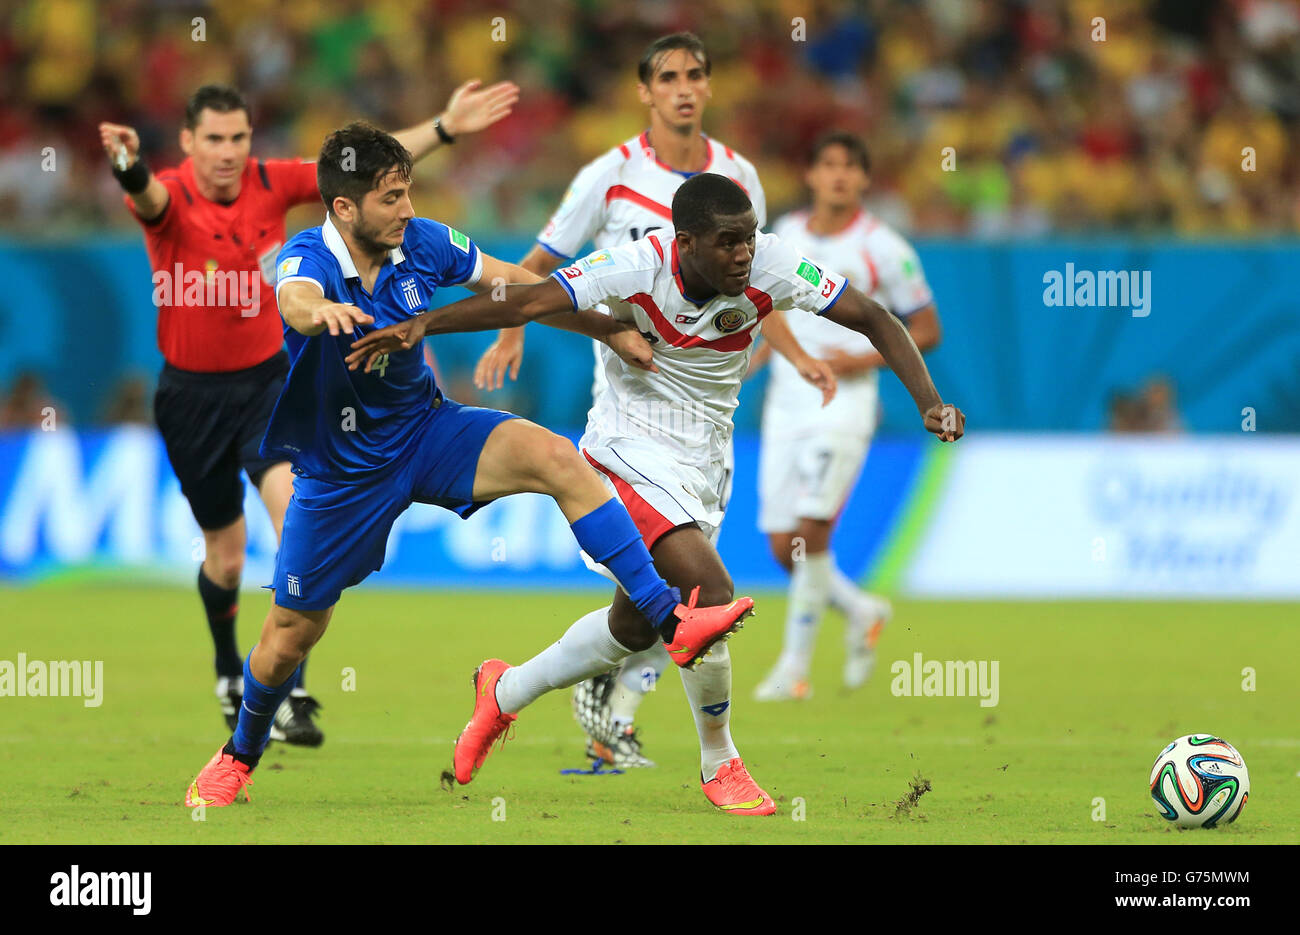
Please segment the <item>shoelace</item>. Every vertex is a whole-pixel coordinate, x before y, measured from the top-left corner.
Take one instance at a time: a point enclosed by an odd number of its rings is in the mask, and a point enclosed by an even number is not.
[[[232,778],[236,785],[232,797],[232,802],[236,799],[240,791],[243,791],[247,801],[251,801],[251,795],[248,791],[247,787],[252,785],[254,781],[250,773],[244,771],[239,769],[232,764],[229,768],[227,772],[220,777],[223,781],[228,778]]]
[[[724,780],[720,775],[719,777],[724,784],[753,783],[752,779],[742,761],[733,766],[731,763],[726,764],[727,776]]]

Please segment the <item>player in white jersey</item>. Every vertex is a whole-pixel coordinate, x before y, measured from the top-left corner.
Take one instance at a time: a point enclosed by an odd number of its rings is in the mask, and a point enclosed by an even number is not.
[[[710,96],[710,62],[701,41],[691,33],[679,33],[659,38],[646,49],[638,66],[638,95],[649,110],[649,129],[613,148],[584,167],[573,180],[559,206],[520,265],[543,276],[572,261],[590,241],[598,250],[628,244],[656,231],[672,236],[671,205],[674,193],[687,178],[704,171],[729,177],[749,195],[761,229],[767,224],[764,192],[753,165],[734,150],[702,134],[703,111]],[[670,662],[660,646],[627,661],[618,673],[604,674],[577,687],[574,698],[576,715],[588,736],[588,755],[624,768],[655,765],[643,755],[633,724],[636,709]],[[492,390],[502,385],[506,371],[515,379],[522,359],[523,328],[505,329],[480,360],[474,376],[477,387]],[[816,367],[819,385],[834,393],[828,370],[802,351],[779,322],[766,336],[782,353],[789,355],[805,373]],[[601,343],[594,341],[593,413],[608,411],[617,401],[605,399]],[[717,495],[714,528],[719,524],[730,494],[732,451],[728,443],[720,456],[726,464],[725,483]]]
[[[653,348],[653,365],[645,371],[605,358],[605,396],[620,401],[594,414],[581,443],[583,454],[627,508],[666,581],[696,601],[725,604],[732,596],[732,581],[709,537],[725,480],[722,454],[730,437],[741,379],[747,370],[757,324],[776,310],[799,308],[866,334],[912,394],[928,431],[953,442],[963,433],[964,415],[940,397],[906,329],[887,310],[772,235],[757,232],[757,217],[745,192],[724,177],[702,172],[679,187],[672,204],[673,236],[657,231],[641,240],[593,253],[538,284],[506,287],[505,297],[477,296],[372,333],[356,342],[348,364],[370,366],[381,354],[412,346],[426,334],[514,325],[604,303],[615,318],[634,323]],[[517,668],[490,661],[499,676],[492,691],[476,692],[472,723],[508,726],[520,710],[547,692],[608,671],[630,655],[676,635],[653,628],[618,589],[611,604],[577,620],[560,640]],[[776,811],[773,800],[749,775],[730,735],[731,673],[726,643],[717,643],[707,665],[679,670],[701,742],[701,787],[712,804],[735,815],[767,815]]]
[[[837,607],[846,617],[844,683],[849,689],[861,686],[872,673],[876,640],[891,611],[887,600],[859,590],[837,567],[829,547],[835,524],[863,466],[878,414],[878,369],[886,363],[867,337],[805,315],[790,319],[790,329],[806,350],[829,361],[839,380],[837,397],[823,409],[812,405],[816,397],[783,358],[774,357],[764,408],[760,468],[760,529],[768,535],[772,554],[791,574],[784,644],[780,660],[754,693],[762,701],[808,698],[811,694],[809,674],[817,631],[827,606]],[[901,236],[863,210],[860,201],[869,184],[869,157],[863,142],[849,133],[830,133],[814,144],[806,180],[812,194],[812,208],[787,215],[777,222],[773,232],[796,249],[838,271],[904,322],[919,350],[925,352],[939,343],[940,327],[934,301],[915,251]]]

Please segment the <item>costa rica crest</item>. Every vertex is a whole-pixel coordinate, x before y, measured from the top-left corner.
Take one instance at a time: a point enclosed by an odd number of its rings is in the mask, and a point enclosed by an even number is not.
[[[732,308],[720,311],[714,317],[712,322],[714,327],[721,333],[731,333],[741,328],[748,321],[745,313],[739,309]]]

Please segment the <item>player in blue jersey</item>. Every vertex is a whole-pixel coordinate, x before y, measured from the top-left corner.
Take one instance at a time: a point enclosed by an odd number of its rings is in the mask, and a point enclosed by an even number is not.
[[[443,396],[418,346],[392,352],[362,371],[347,368],[352,343],[374,329],[402,323],[426,311],[437,288],[459,285],[483,294],[498,284],[538,282],[535,274],[488,256],[463,234],[434,221],[415,217],[409,196],[411,156],[393,137],[365,124],[352,124],[328,136],[317,161],[318,186],[329,213],[323,225],[294,236],[278,256],[276,288],[291,366],[262,444],[262,455],[289,459],[296,475],[273,579],[274,599],[259,641],[244,662],[245,691],[235,732],[190,785],[186,805],[229,805],[247,784],[269,737],[272,715],[293,686],[296,669],[323,634],[342,592],[381,567],[391,524],[413,501],[440,505],[466,518],[489,501],[524,491],[553,496],[583,550],[612,570],[644,619],[621,627],[618,621],[561,651],[549,678],[560,688],[613,666],[653,628],[680,666],[690,667],[738,627],[753,603],[745,597],[715,608],[684,605],[656,570],[632,519],[566,439],[508,413],[461,405]],[[543,322],[603,340],[628,363],[654,372],[649,343],[632,327],[590,310],[548,316]],[[458,768],[476,769],[515,716],[488,702],[479,706],[457,743]],[[476,694],[490,700],[505,664],[491,659],[474,672]]]

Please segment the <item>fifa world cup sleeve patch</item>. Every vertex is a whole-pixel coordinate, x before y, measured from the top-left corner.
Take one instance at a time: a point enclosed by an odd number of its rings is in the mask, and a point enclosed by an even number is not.
[[[804,279],[813,286],[818,286],[821,284],[822,274],[819,268],[808,260],[801,258],[800,264],[796,271],[796,275]]]
[[[449,240],[455,246],[467,255],[470,251],[470,242],[467,236],[458,230],[448,227]]]
[[[296,275],[298,272],[302,259],[301,257],[291,257],[283,260],[279,263],[276,272],[276,277],[277,281],[286,277]]]

